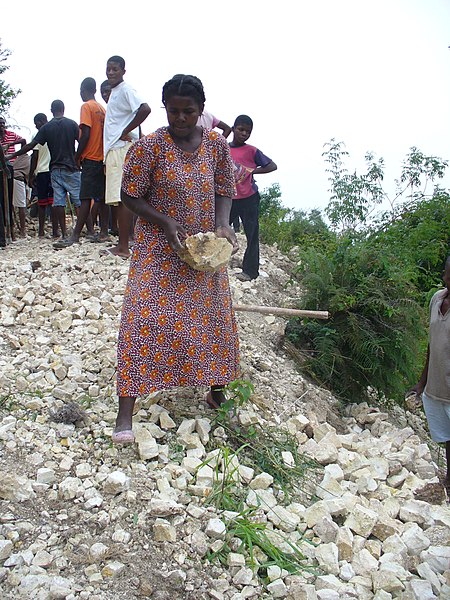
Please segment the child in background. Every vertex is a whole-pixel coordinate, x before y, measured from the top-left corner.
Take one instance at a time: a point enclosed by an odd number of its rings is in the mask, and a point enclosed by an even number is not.
[[[230,225],[238,216],[241,220],[247,240],[247,247],[243,259],[242,272],[236,276],[240,281],[249,281],[255,279],[259,276],[259,214],[260,198],[254,176],[255,175],[273,172],[277,169],[277,165],[257,148],[246,143],[252,133],[253,125],[252,119],[246,115],[241,115],[236,118],[233,128],[233,139],[229,146],[234,164],[237,193],[233,201],[230,216]]]

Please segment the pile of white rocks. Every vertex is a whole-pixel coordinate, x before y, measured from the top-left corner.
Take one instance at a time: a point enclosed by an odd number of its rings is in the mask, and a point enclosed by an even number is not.
[[[276,344],[283,322],[239,314],[244,369],[255,383],[254,401],[239,412],[239,427],[285,427],[297,440],[299,452],[313,458],[319,466],[304,483],[307,495],[287,500],[270,473],[262,473],[238,454],[228,458],[222,449],[230,443],[197,392],[156,394],[144,400],[135,416],[136,446],[117,450],[110,442],[116,407],[114,393],[115,342],[127,265],[119,259],[107,259],[102,264],[89,243],[55,253],[34,243],[0,252],[0,266],[5,275],[1,306],[2,348],[0,358],[0,589],[4,598],[118,599],[129,598],[241,600],[245,598],[286,598],[294,600],[388,599],[421,600],[450,597],[450,515],[427,444],[409,427],[395,427],[385,413],[364,404],[352,405],[337,424],[326,417],[325,403],[330,397],[307,383]],[[239,540],[229,534],[240,513],[218,510],[207,502],[231,468],[235,485],[254,521],[263,524],[269,540],[288,555],[295,546],[305,555],[305,569],[293,575],[275,565],[259,570],[268,558],[256,547],[252,559]],[[278,293],[281,267],[266,260],[264,278],[255,282],[232,282],[239,302],[262,294],[269,304]],[[75,399],[85,408],[89,421],[75,424],[55,423],[47,411]],[[226,542],[225,564],[208,562],[207,557],[220,552]],[[287,470],[295,463],[291,453],[282,454]],[[439,491],[424,501],[424,490]]]

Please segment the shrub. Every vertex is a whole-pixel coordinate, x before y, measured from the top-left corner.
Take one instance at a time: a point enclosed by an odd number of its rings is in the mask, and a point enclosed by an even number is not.
[[[305,288],[301,308],[312,310],[327,310],[332,314],[328,322],[290,320],[286,329],[287,338],[305,352],[306,359],[303,368],[319,382],[347,401],[356,402],[369,399],[373,393],[380,399],[401,399],[407,386],[413,381],[417,371],[420,345],[424,335],[425,312],[416,300],[416,291],[411,284],[412,273],[399,264],[386,248],[371,244],[366,239],[348,234],[340,239],[334,251],[327,254],[311,248],[301,252],[297,274]]]

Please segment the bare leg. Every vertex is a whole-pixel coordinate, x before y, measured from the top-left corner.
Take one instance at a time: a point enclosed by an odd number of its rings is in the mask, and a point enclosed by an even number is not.
[[[98,225],[99,205],[99,203],[98,202],[94,202],[91,208],[91,214],[93,226]]]
[[[52,206],[51,210],[52,228],[52,237],[54,238],[58,238],[59,236],[59,232],[58,217],[57,210],[56,208]]]
[[[65,208],[64,206],[56,206],[58,207],[53,207],[53,212],[55,215],[56,221],[60,228],[62,237],[65,238],[67,235],[66,227]]]
[[[118,216],[119,206],[111,206],[111,232],[117,235],[118,229]]]
[[[210,392],[206,395],[206,402],[211,408],[218,409],[225,400],[225,395],[223,391],[224,387],[222,386],[211,386]]]
[[[90,200],[83,199],[81,201],[81,205],[77,211],[77,219],[76,224],[71,235],[67,240],[68,244],[75,243],[79,241],[80,234],[84,226],[87,222],[89,216],[90,210]],[[92,219],[91,221],[91,228],[92,226]]]
[[[19,207],[18,211],[19,215],[19,233],[20,237],[25,237],[26,235],[26,209],[23,207]]]
[[[130,226],[132,218],[132,213],[121,203],[118,207],[118,217],[119,235],[119,239],[118,244],[110,249],[110,253],[117,256],[130,257],[129,246],[129,238]]]
[[[117,433],[123,431],[132,429],[132,423],[133,409],[135,404],[136,398],[134,397],[119,397],[119,408],[118,413],[116,419],[116,425],[114,431]]]
[[[42,238],[43,237],[45,236],[45,228],[46,206],[42,206],[38,205],[38,236]]]
[[[103,200],[94,206],[98,206],[98,210],[100,218],[100,240],[108,240],[109,216],[109,207]]]

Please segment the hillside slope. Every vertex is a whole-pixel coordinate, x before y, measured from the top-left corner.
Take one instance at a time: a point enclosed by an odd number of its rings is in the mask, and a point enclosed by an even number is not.
[[[224,512],[204,501],[217,489],[216,479],[227,480],[224,448],[232,448],[232,435],[214,422],[215,414],[203,403],[204,389],[173,390],[142,399],[136,417],[137,447],[117,449],[109,443],[117,405],[114,389],[116,339],[128,263],[120,259],[99,257],[99,245],[86,242],[58,252],[34,239],[17,243],[0,252],[1,287],[0,344],[0,588],[4,598],[88,598],[94,600],[150,597],[161,599],[207,599],[279,598],[333,600],[339,598],[450,598],[450,515],[428,446],[410,426],[395,426],[390,416],[366,405],[352,405],[343,416],[331,394],[306,380],[282,347],[283,319],[238,312],[243,377],[253,382],[255,394],[231,425],[246,433],[253,425],[261,437],[285,430],[297,445],[295,452],[313,458],[317,465],[296,485],[305,491],[289,498],[269,474],[261,476],[248,451],[234,457],[232,476],[253,522],[262,524],[273,545],[291,555],[293,546],[305,554],[307,570],[293,575],[273,564],[260,569],[233,533],[238,511]],[[240,283],[230,271],[234,302],[291,307],[302,290],[288,283],[291,261],[272,247],[262,247],[262,275],[256,282]],[[58,409],[73,400],[85,410],[85,419],[74,424],[58,423]],[[207,562],[208,553],[217,551],[228,564]],[[268,558],[259,550],[253,558],[261,564]],[[291,455],[281,467],[289,472]],[[77,415],[65,414],[65,420],[76,420]]]

